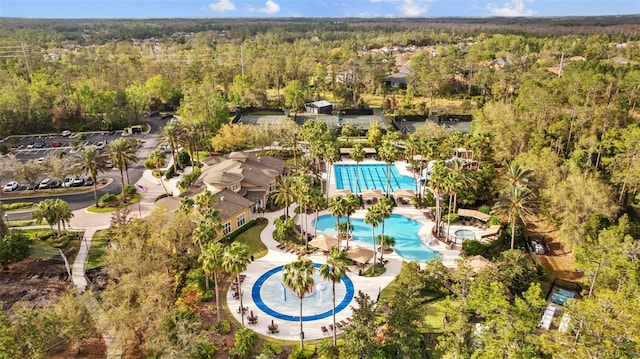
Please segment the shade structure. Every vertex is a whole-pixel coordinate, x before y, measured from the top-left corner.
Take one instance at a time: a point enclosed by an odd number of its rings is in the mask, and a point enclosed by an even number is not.
[[[366,199],[367,198],[373,198],[378,199],[383,197],[383,194],[381,190],[377,189],[367,189],[362,191],[362,197]]]
[[[475,256],[470,259],[469,264],[476,273],[485,267],[490,263],[491,263],[489,260],[484,257],[480,255]]]
[[[180,199],[173,197],[165,197],[156,201],[155,204],[157,207],[165,209],[170,212],[174,212],[178,210],[180,208],[181,204],[181,203]]]
[[[494,237],[494,236],[498,235],[501,229],[501,226],[499,225],[495,225],[491,226],[487,229],[484,232],[480,233],[480,238]]]
[[[366,264],[374,255],[374,251],[368,248],[360,247],[353,247],[347,251],[347,256],[352,260],[361,264]]]
[[[321,234],[312,240],[307,243],[310,245],[319,248],[325,251],[328,251],[339,243],[339,240],[334,236],[326,234]]]
[[[333,192],[332,197],[345,197],[349,194],[351,194],[351,191],[347,189],[340,189],[342,190],[337,190]]]
[[[411,198],[415,197],[415,193],[413,190],[407,189],[399,189],[395,191],[394,192],[394,197],[399,198]]]
[[[464,209],[458,209],[458,215],[462,217],[470,217],[478,219],[482,221],[486,222],[490,219],[490,215],[481,212],[476,210]]]

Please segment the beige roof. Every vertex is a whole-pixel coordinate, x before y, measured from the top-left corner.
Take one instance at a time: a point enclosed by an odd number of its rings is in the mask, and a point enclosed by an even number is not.
[[[216,199],[215,203],[214,208],[220,212],[220,216],[223,221],[227,219],[234,214],[252,205],[251,201],[236,193],[230,190],[226,189],[215,194]],[[248,222],[249,218],[246,219]]]
[[[354,261],[362,264],[366,264],[374,255],[374,251],[368,248],[360,247],[353,247],[347,251],[347,257]]]
[[[165,209],[170,212],[174,212],[179,209],[181,205],[181,201],[180,198],[172,197],[164,197],[154,202],[157,207]]]
[[[399,189],[399,190],[394,191],[394,196],[397,197],[408,197],[412,198],[415,197],[415,192],[412,190]]]
[[[339,241],[335,236],[327,234],[320,234],[314,239],[308,242],[308,244],[326,251],[328,251],[339,243]]]
[[[204,183],[214,186],[219,187],[224,187],[232,185],[238,183],[244,179],[243,175],[239,173],[230,172],[226,171],[221,171],[219,172],[210,172],[206,174],[203,178]]]
[[[475,218],[481,220],[485,222],[489,220],[490,219],[490,215],[481,212],[476,210],[466,209],[458,209],[458,215],[464,217],[470,217]]]
[[[365,198],[379,198],[383,197],[382,191],[378,189],[366,189],[362,191],[362,197]]]
[[[487,229],[484,232],[480,233],[480,238],[483,238],[495,236],[499,234],[501,227],[500,225],[494,225],[492,226],[491,226]]]
[[[332,193],[332,197],[346,197],[349,193],[350,195],[351,191],[347,189],[340,189],[342,190],[337,190]]]
[[[491,263],[489,260],[484,257],[480,255],[476,255],[469,260],[469,264],[476,273],[485,267],[490,263]]]
[[[284,160],[273,157],[258,157],[252,154],[247,154],[239,152],[234,152],[226,156],[222,156],[210,157],[202,161],[208,165],[203,168],[201,178],[206,179],[213,175],[215,180],[216,176],[211,174],[223,172],[231,172],[243,176],[242,185],[248,187],[262,187],[268,189],[273,180],[285,171],[285,164]]]

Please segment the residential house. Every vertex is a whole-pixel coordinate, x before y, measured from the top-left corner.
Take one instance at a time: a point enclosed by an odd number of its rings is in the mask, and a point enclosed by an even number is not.
[[[397,66],[397,72],[385,78],[384,84],[388,87],[395,88],[401,88],[405,89],[407,86],[407,80],[409,72],[409,68],[406,66]]]

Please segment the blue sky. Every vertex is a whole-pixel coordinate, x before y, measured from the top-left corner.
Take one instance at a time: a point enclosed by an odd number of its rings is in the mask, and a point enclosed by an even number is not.
[[[537,17],[558,16],[580,16],[640,14],[640,0],[0,0],[0,17],[61,18],[169,18],[186,17],[209,18],[258,17],[444,17],[451,16],[474,17],[501,16],[533,16]]]

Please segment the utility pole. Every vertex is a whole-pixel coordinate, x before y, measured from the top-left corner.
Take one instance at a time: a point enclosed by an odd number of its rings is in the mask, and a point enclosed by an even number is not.
[[[563,63],[564,57],[564,53],[562,53],[561,58],[560,64],[559,67],[558,78],[560,78],[562,73]]]
[[[243,55],[243,47],[242,45],[240,50],[241,62],[241,75],[244,76],[245,74],[244,56]]]

